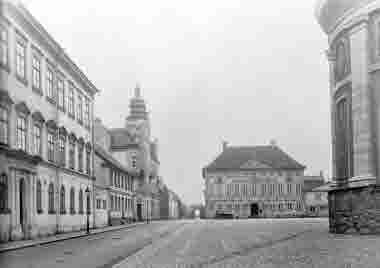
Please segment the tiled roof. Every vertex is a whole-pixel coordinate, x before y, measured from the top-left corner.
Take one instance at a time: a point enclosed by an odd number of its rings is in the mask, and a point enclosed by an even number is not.
[[[109,131],[111,138],[111,149],[127,147],[133,145],[137,145],[137,143],[136,142],[126,128],[114,128],[114,129],[110,129]]]
[[[304,176],[304,180],[303,191],[306,192],[312,191],[312,190],[325,184],[324,178],[320,176]]]
[[[122,171],[127,173],[131,175],[138,175],[138,172],[134,171],[136,170],[129,169],[126,167],[116,159],[102,147],[99,145],[95,143],[95,153],[97,154],[106,161],[110,163],[117,168]]]
[[[250,146],[240,147],[230,146],[225,149],[212,163],[205,167],[206,171],[217,170],[236,170],[269,169],[304,169],[305,166],[297,162],[277,146],[268,145],[266,146]]]

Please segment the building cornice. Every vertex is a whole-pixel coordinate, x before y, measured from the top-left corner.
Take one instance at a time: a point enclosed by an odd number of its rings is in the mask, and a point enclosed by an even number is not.
[[[8,13],[12,15],[14,19],[18,20],[27,25],[29,30],[42,42],[42,44],[50,50],[54,56],[56,60],[66,67],[68,72],[79,81],[80,81],[85,90],[89,92],[92,96],[100,91],[94,85],[80,69],[71,59],[63,49],[51,36],[37,20],[33,16],[20,2],[16,4],[8,1],[6,1],[4,7],[7,12],[3,13]],[[3,15],[0,17],[4,17]]]

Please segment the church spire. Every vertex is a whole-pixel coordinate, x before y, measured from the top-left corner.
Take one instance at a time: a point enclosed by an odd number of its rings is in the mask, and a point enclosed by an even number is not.
[[[132,99],[131,97],[129,108],[130,106],[130,114],[127,119],[130,120],[137,120],[141,119],[144,120],[148,119],[148,114],[146,110],[146,105],[144,100],[141,96],[141,89],[138,83],[137,83],[135,88],[134,91],[134,95]]]

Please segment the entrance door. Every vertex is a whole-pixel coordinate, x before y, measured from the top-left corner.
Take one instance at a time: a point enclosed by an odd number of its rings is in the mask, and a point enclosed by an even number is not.
[[[23,178],[19,180],[19,214],[20,224],[22,228],[23,233],[24,232],[25,218],[25,182]]]
[[[137,217],[138,221],[142,221],[142,205],[143,204],[139,203],[137,205]]]
[[[250,205],[251,217],[258,217],[259,213],[259,208],[257,203],[253,203]]]

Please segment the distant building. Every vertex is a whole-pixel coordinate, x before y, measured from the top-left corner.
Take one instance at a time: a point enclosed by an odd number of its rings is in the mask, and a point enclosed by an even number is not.
[[[87,214],[92,228],[94,220],[93,208],[93,137],[92,139],[94,97],[98,90],[70,58],[63,49],[19,1],[3,1],[0,4],[0,180],[0,241],[27,239],[64,232],[75,231],[86,228]]]
[[[240,218],[257,217],[270,217],[303,214],[303,176],[305,167],[293,159],[272,142],[271,145],[259,146],[243,146],[241,147],[229,146],[224,142],[222,153],[212,162],[203,169],[203,177],[205,182],[206,218],[223,217],[236,217]]]
[[[135,204],[136,202],[136,189],[138,182],[139,175],[137,171],[127,167],[112,156],[112,151],[110,151],[110,143],[111,137],[109,132],[99,119],[95,119],[95,156],[94,161],[96,200],[96,218],[95,222],[98,227],[110,224],[115,225],[123,223],[130,222],[136,218]]]
[[[304,183],[303,188],[305,207],[305,216],[325,217],[329,216],[328,215],[328,201],[326,192],[315,191],[316,188],[326,184],[322,175],[320,176],[304,176]]]
[[[181,201],[177,194],[172,191],[165,186],[162,190],[161,192],[160,199],[160,206],[161,212],[160,214],[162,219],[176,219],[180,218],[182,212]]]
[[[316,14],[317,20],[328,37],[327,56],[330,69],[330,86],[329,90],[331,107],[332,161],[333,181],[322,187],[318,190],[328,191],[330,223],[330,232],[337,233],[380,233],[379,199],[380,195],[379,187],[380,183],[380,142],[379,138],[380,98],[380,2],[375,0],[324,0],[317,3]]]
[[[97,155],[107,163],[111,173],[97,176],[107,180],[108,189],[110,192],[110,219],[132,217],[137,220],[156,219],[160,218],[159,181],[159,164],[157,149],[157,141],[151,139],[149,118],[144,99],[142,98],[139,86],[136,86],[133,96],[130,101],[130,114],[126,119],[125,126],[121,128],[106,128],[100,125],[95,128],[95,135],[98,146]],[[112,177],[107,179],[108,175]],[[98,188],[102,187],[97,184]]]

